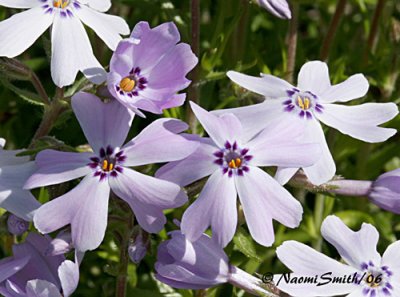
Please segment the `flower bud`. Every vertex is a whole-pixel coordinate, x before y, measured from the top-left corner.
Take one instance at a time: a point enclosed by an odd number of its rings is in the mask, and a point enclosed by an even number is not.
[[[268,10],[269,12],[278,17],[284,19],[291,19],[291,12],[288,4],[286,0],[256,0],[256,2],[259,6],[264,8]]]
[[[394,213],[400,214],[400,168],[381,175],[372,185],[372,189],[369,195],[370,201],[375,204],[381,208]]]
[[[16,235],[21,235],[28,230],[29,226],[29,222],[26,221],[20,218],[13,214],[10,214],[7,221],[8,230],[11,234]]]
[[[145,257],[149,243],[149,240],[145,238],[142,232],[139,232],[139,233],[133,241],[129,244],[128,251],[129,256],[132,262],[136,264],[140,263],[141,260]]]

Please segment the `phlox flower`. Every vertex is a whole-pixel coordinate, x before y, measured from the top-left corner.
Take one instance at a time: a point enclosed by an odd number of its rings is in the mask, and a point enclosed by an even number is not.
[[[274,76],[261,74],[261,77],[254,77],[232,71],[226,73],[232,81],[249,90],[264,96],[267,100],[255,105],[221,111],[218,113],[230,112],[236,115],[245,125],[254,130],[257,126],[260,130],[273,123],[283,121],[290,122],[293,127],[302,127],[304,131],[304,141],[320,143],[322,150],[318,162],[311,166],[302,168],[312,183],[318,185],[328,181],[333,177],[336,171],[335,163],[331,154],[320,122],[337,129],[343,133],[360,140],[373,143],[385,141],[396,133],[395,129],[377,127],[393,118],[398,114],[398,107],[393,103],[367,103],[359,105],[349,106],[334,103],[347,102],[366,95],[369,85],[367,79],[361,74],[357,74],[350,77],[345,81],[336,85],[331,85],[327,64],[319,61],[312,61],[303,65],[298,76],[298,85],[295,87],[283,80]],[[286,168],[280,167],[276,177],[281,183],[286,183],[296,172],[299,168]]]
[[[178,185],[137,172],[129,167],[183,159],[197,148],[198,144],[187,140],[177,133],[187,130],[187,125],[179,120],[163,118],[155,121],[143,130],[140,134],[124,145],[134,115],[116,100],[104,103],[94,95],[87,93],[78,93],[72,97],[72,108],[94,152],[80,153],[63,152],[52,150],[44,150],[37,155],[36,162],[38,169],[28,180],[25,187],[32,188],[60,183],[84,176],[83,180],[75,188],[63,195],[43,205],[37,212],[34,218],[35,227],[42,233],[50,233],[70,223],[73,245],[79,251],[93,250],[98,247],[103,239],[107,224],[108,206],[110,190],[116,195],[128,203],[135,215],[137,221],[146,232],[157,233],[162,229],[166,221],[163,210],[183,205],[187,200],[187,196]]]
[[[384,209],[395,213],[400,215],[400,169],[397,169],[383,174],[378,177],[377,180],[372,183],[371,190],[368,196],[371,201],[375,204]]]
[[[276,16],[283,19],[291,19],[291,13],[288,2],[285,0],[256,0],[256,3],[260,6],[266,9],[271,13]]]
[[[175,24],[171,22],[162,24],[152,29],[147,22],[139,22],[134,28],[130,37],[120,42],[112,57],[110,64],[110,71],[107,82],[109,92],[124,105],[139,115],[144,116],[140,110],[145,110],[157,114],[161,114],[164,109],[175,107],[183,104],[186,96],[185,94],[175,94],[179,91],[185,88],[190,84],[189,80],[185,78],[188,72],[194,68],[198,61],[197,57],[193,53],[189,45],[185,43],[179,43],[180,39],[180,34]]]
[[[47,256],[44,254],[50,242],[50,238],[34,233],[29,233],[24,242],[13,246],[13,256],[0,260],[0,293],[6,297],[69,297],[75,290],[79,281],[79,266],[77,256],[74,262],[65,259],[64,255],[52,256]]]
[[[22,189],[25,182],[35,170],[34,162],[29,162],[29,157],[18,157],[15,155],[21,152],[21,150],[4,150],[5,140],[0,138],[0,208],[3,208],[21,218],[28,221],[32,220],[34,212],[40,205],[40,204],[30,192]]]
[[[103,40],[110,49],[114,50],[121,39],[120,34],[129,34],[129,28],[126,22],[120,17],[105,14],[101,12],[109,8],[110,1],[99,0],[0,0],[0,5],[13,8],[29,9],[0,22],[0,56],[5,56],[10,58],[18,56],[28,48],[51,26],[51,73],[54,83],[60,87],[72,84],[79,70],[95,83],[100,83],[105,80],[105,71],[94,55],[84,24],[93,29],[96,34]]]
[[[178,231],[170,232],[171,239],[160,244],[158,248],[157,259],[155,266],[156,273],[155,277],[160,281],[174,288],[191,289],[204,289],[228,282],[237,287],[241,288],[250,293],[257,296],[276,296],[264,289],[261,280],[230,264],[227,256],[224,251],[213,238],[203,234],[195,241],[188,240],[185,235]]]
[[[356,275],[355,281],[350,277],[350,281],[338,281],[319,286],[312,282],[299,284],[287,282],[281,279],[277,287],[293,296],[302,296],[306,297],[319,296],[334,296],[343,295],[354,297],[382,297],[399,296],[400,288],[400,241],[393,242],[386,250],[382,256],[376,250],[379,238],[379,234],[374,226],[364,223],[359,231],[355,232],[348,228],[338,217],[331,215],[324,220],[321,229],[322,236],[337,249],[344,263],[335,260],[297,241],[285,241],[277,250],[278,259],[293,271],[292,277],[310,277],[321,276],[327,273],[331,273],[330,277],[345,277]],[[279,276],[275,276],[274,281],[277,285]],[[325,275],[326,279],[318,279],[324,283],[329,276]]]
[[[206,111],[197,105],[191,102],[192,110],[211,138],[203,138],[199,147],[194,153],[182,161],[172,162],[159,169],[156,176],[176,183],[185,186],[206,176],[210,176],[196,201],[185,211],[182,220],[182,232],[191,240],[197,240],[210,224],[214,235],[221,246],[226,246],[230,241],[235,233],[237,222],[237,214],[236,201],[238,195],[241,202],[249,229],[253,238],[262,245],[269,246],[274,242],[274,235],[272,218],[289,227],[297,227],[302,217],[302,206],[293,196],[268,174],[258,167],[269,166],[283,166],[290,167],[296,164],[312,165],[319,153],[319,145],[311,144],[297,144],[296,139],[296,130],[284,125],[278,126],[273,129],[265,129],[250,140],[243,138],[243,126],[233,114],[215,115]]]

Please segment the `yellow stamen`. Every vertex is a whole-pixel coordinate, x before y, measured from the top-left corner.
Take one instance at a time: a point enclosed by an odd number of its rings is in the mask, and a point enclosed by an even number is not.
[[[136,84],[135,80],[132,79],[128,77],[124,77],[126,78],[122,79],[119,85],[122,90],[126,92],[130,92],[134,89]]]
[[[107,169],[109,168],[109,164],[107,160],[103,160],[103,162],[102,169],[106,171],[109,171]]]
[[[53,6],[57,8],[64,8],[62,9],[66,8],[69,4],[69,0],[54,0],[53,2]]]
[[[239,158],[235,158],[237,159],[232,159],[228,164],[229,168],[234,169],[236,169],[240,167],[242,163],[242,160]]]
[[[53,6],[57,8],[59,8],[62,4],[62,0],[56,0],[54,1],[53,2]]]
[[[305,97],[307,98],[304,98],[305,111],[306,110],[308,110],[310,106],[310,102],[309,98]]]
[[[108,171],[112,171],[114,167],[114,164],[112,163],[110,163],[108,167]]]
[[[299,95],[297,99],[299,107],[304,110],[304,106],[302,98],[301,98]]]

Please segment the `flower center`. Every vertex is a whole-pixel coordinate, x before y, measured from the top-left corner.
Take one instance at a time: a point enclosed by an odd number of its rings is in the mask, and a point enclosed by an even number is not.
[[[283,102],[285,112],[297,112],[301,118],[312,119],[315,112],[322,113],[323,111],[323,106],[318,103],[318,97],[314,94],[312,92],[308,91],[303,92],[296,88],[286,91],[289,98]]]
[[[134,67],[129,73],[129,74],[122,79],[119,83],[115,84],[115,89],[118,94],[122,96],[127,96],[131,98],[135,97],[133,96],[138,96],[140,91],[146,89],[148,83],[147,79],[143,76],[141,74],[141,69],[138,67]]]
[[[297,104],[302,110],[306,110],[310,109],[311,105],[310,103],[311,103],[309,98],[308,97],[304,97],[298,96],[297,99]]]
[[[123,171],[123,167],[119,165],[121,165],[126,159],[124,152],[118,149],[115,149],[110,146],[105,147],[100,149],[98,157],[94,157],[90,158],[91,162],[87,164],[90,168],[94,169],[94,176],[99,176],[101,181],[102,180],[109,176],[115,177]]]
[[[378,267],[380,266],[375,266],[373,262],[369,261],[368,263],[362,263],[361,268],[364,272],[363,277],[363,282],[364,286],[363,291],[363,295],[370,297],[375,297],[380,294],[377,292],[381,292],[386,296],[392,296],[392,292],[393,288],[390,282],[393,274],[390,269],[386,266]]]
[[[223,171],[223,174],[228,173],[229,178],[235,173],[240,176],[249,171],[248,163],[253,157],[247,153],[250,151],[247,149],[240,149],[236,142],[231,143],[227,141],[222,149],[214,153],[214,156],[217,158],[214,163],[221,166]]]
[[[71,0],[54,0],[53,3],[53,7],[57,8],[61,8],[63,9],[67,7],[69,5],[70,1]]]
[[[134,89],[136,85],[136,81],[130,77],[126,77],[121,80],[119,85],[121,89],[125,92],[130,92]]]

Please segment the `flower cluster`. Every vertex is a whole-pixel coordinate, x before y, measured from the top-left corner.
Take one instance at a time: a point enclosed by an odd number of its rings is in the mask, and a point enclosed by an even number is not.
[[[204,129],[206,136],[184,133],[190,127],[180,119],[163,117],[153,121],[134,137],[130,136],[132,123],[147,112],[160,115],[167,109],[183,105],[187,95],[181,92],[191,83],[186,77],[199,61],[187,43],[180,43],[180,34],[175,24],[170,22],[151,28],[147,22],[139,22],[127,39],[120,38],[130,32],[123,18],[106,14],[112,3],[108,0],[0,0],[0,5],[26,10],[0,22],[0,57],[17,57],[29,47],[51,26],[51,75],[56,86],[62,87],[74,84],[79,70],[91,81],[83,88],[78,87],[67,100],[89,144],[83,149],[4,150],[5,140],[0,139],[0,207],[8,211],[8,230],[22,241],[13,245],[13,255],[0,261],[0,294],[14,297],[68,297],[78,287],[80,266],[85,252],[97,249],[103,242],[114,209],[108,205],[120,205],[126,218],[121,219],[121,229],[128,228],[118,242],[136,264],[146,256],[151,243],[150,233],[158,234],[167,223],[166,210],[181,207],[196,198],[183,212],[179,230],[171,231],[169,239],[159,245],[155,268],[157,280],[176,288],[203,289],[228,282],[254,295],[274,296],[278,294],[259,279],[234,266],[223,249],[232,241],[238,226],[239,216],[243,214],[250,236],[262,246],[269,247],[275,243],[274,219],[288,228],[298,228],[303,216],[303,205],[283,185],[292,180],[303,178],[314,187],[326,186],[329,192],[344,195],[365,196],[385,210],[400,213],[399,169],[382,175],[375,182],[334,180],[336,165],[327,143],[321,123],[359,140],[370,143],[386,141],[396,133],[396,129],[379,126],[399,115],[396,103],[366,103],[359,105],[342,104],[366,95],[370,85],[364,75],[356,74],[332,86],[326,62],[308,61],[299,71],[297,87],[273,75],[252,76],[229,70],[226,75],[235,83],[266,98],[264,102],[244,107],[209,111],[190,101],[191,111]],[[376,251],[378,232],[372,225],[364,224],[359,232],[352,232],[337,216],[328,216],[322,226],[322,234],[337,250],[347,265],[329,258],[301,243],[290,241],[283,243],[276,251],[278,258],[297,275],[309,277],[316,273],[357,274],[361,282],[326,287],[304,286],[282,283],[275,288],[296,296],[325,296],[349,294],[353,296],[397,296],[400,289],[399,241],[390,245],[382,258]],[[107,72],[94,56],[84,25],[89,27],[114,51]],[[29,190],[64,184],[66,189],[42,205]],[[256,1],[279,18],[292,18],[287,1]],[[382,275],[382,282],[370,283],[368,277]],[[194,195],[188,189],[193,185],[201,187]],[[275,177],[271,177],[271,167],[277,167]],[[58,230],[59,234],[54,239],[49,234]],[[30,230],[31,221],[39,234]],[[73,261],[67,259],[73,249]],[[212,235],[204,234],[210,226]],[[70,182],[79,179],[74,188]],[[154,170],[153,164],[163,164]]]

